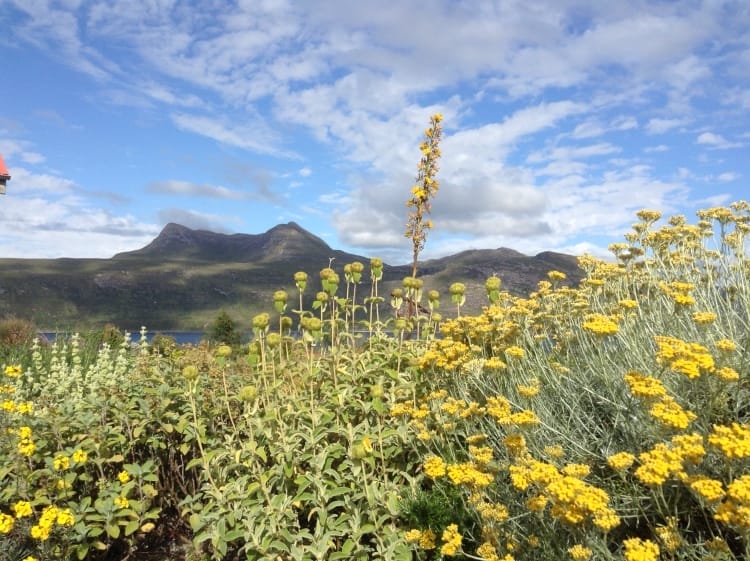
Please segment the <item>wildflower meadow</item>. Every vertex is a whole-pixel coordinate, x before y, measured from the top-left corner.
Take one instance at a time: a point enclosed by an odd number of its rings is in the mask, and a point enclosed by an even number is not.
[[[578,261],[586,276],[574,287],[556,270],[528,296],[504,292],[501,277],[486,279],[486,305],[478,315],[461,313],[467,286],[456,282],[445,291],[426,290],[417,274],[417,260],[429,230],[429,199],[436,194],[441,119],[436,115],[427,130],[406,232],[414,245],[414,273],[390,294],[381,295],[382,260],[297,273],[254,320],[250,342],[188,346],[150,344],[143,333],[89,350],[84,337],[2,345],[0,357],[0,561],[133,559],[238,560],[564,560],[750,560],[750,261],[747,250],[750,203],[701,210],[694,221],[645,209],[607,261],[584,254]]]

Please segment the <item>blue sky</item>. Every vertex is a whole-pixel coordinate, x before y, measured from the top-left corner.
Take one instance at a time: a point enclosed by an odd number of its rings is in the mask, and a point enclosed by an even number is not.
[[[418,145],[431,113],[444,114],[440,188],[433,206],[433,224],[423,257],[438,257],[466,249],[508,247],[530,255],[547,250],[605,255],[608,243],[621,240],[642,207],[694,218],[695,210],[750,198],[750,5],[747,1],[691,0],[673,2],[574,0],[471,2],[436,0],[385,2],[251,0],[247,1],[0,0],[0,151],[13,177],[0,200],[0,257],[105,257],[148,244],[168,221],[219,232],[259,233],[292,220],[339,248],[397,263],[409,263],[411,246],[403,236],[407,201],[420,155]]]

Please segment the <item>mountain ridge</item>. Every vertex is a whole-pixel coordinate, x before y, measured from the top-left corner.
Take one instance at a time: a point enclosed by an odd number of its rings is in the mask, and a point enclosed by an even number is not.
[[[202,329],[223,309],[234,315],[239,325],[248,326],[253,314],[272,309],[272,292],[283,289],[296,296],[293,276],[296,271],[306,271],[310,279],[305,297],[309,301],[319,289],[317,273],[334,259],[333,268],[341,273],[344,264],[356,261],[369,265],[369,258],[331,248],[324,240],[293,222],[277,225],[260,234],[225,234],[168,223],[150,243],[139,249],[119,253],[108,259],[0,259],[0,317],[11,315],[28,319],[46,329],[67,329],[74,325],[99,325],[109,322],[134,331],[145,325],[153,329]],[[529,294],[552,268],[567,273],[571,284],[583,277],[575,256],[552,252],[527,256],[509,248],[467,250],[450,256],[420,261],[419,274],[428,289],[436,289],[446,295],[450,283],[460,281],[467,285],[466,313],[479,311],[486,302],[484,280],[495,273],[502,279],[504,289],[517,294]],[[411,264],[386,265],[380,294],[386,295],[411,273]],[[358,295],[369,293],[369,275],[366,271]]]

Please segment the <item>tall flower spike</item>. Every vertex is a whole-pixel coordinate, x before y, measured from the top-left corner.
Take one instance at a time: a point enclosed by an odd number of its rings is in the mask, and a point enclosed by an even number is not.
[[[428,232],[433,226],[431,221],[426,219],[426,215],[430,213],[431,207],[430,200],[434,197],[440,185],[435,178],[438,170],[438,161],[441,154],[439,145],[442,135],[442,116],[439,112],[430,117],[430,127],[425,130],[425,140],[419,145],[422,154],[415,183],[411,191],[412,196],[407,202],[407,207],[410,209],[406,226],[405,237],[412,240],[413,252],[412,277],[416,277],[418,257],[424,247]]]

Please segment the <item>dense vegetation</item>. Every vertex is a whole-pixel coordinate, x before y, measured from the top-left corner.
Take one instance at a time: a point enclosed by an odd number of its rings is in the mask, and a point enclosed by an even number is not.
[[[366,298],[356,290],[366,273],[363,264],[349,263],[341,273],[325,268],[312,307],[301,311],[298,301],[314,284],[305,273],[296,274],[294,292],[278,291],[273,298],[274,313],[256,315],[251,345],[155,346],[141,340],[91,344],[78,337],[48,345],[9,338],[3,343],[0,424],[0,560],[115,558],[157,551],[163,558],[216,559],[541,559],[744,559],[750,549],[750,324],[750,280],[746,244],[750,215],[746,202],[702,211],[697,226],[678,216],[657,228],[658,213],[645,210],[624,243],[611,246],[617,261],[579,260],[587,276],[577,289],[562,285],[562,274],[554,271],[525,299],[505,293],[497,276],[486,280],[488,303],[483,313],[439,322],[438,305],[460,312],[465,286],[453,286],[447,303],[433,293],[423,295],[411,276],[387,299],[377,294],[381,262],[373,259],[368,275],[376,281]]]
[[[440,119],[436,114],[427,132],[405,234],[413,241],[413,273],[384,298],[384,265],[380,259],[323,268],[314,281],[301,270],[288,279],[291,290],[277,290],[268,301],[270,310],[253,316],[251,343],[239,344],[230,315],[218,315],[204,344],[178,347],[170,339],[123,336],[117,330],[41,344],[23,319],[0,321],[0,561],[91,559],[282,560],[429,560],[447,558],[499,561],[550,559],[656,561],[750,559],[750,262],[747,251],[750,203],[700,211],[695,226],[679,215],[661,224],[659,212],[644,210],[623,243],[612,244],[613,261],[580,257],[584,278],[577,287],[566,285],[566,274],[554,270],[523,298],[505,291],[497,275],[482,283],[487,305],[480,314],[465,313],[466,295],[477,288],[453,282],[447,300],[417,277],[417,262],[430,228],[428,203],[435,193]]]

